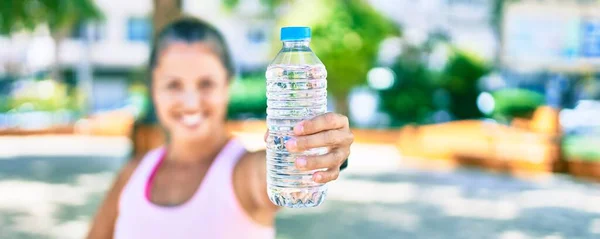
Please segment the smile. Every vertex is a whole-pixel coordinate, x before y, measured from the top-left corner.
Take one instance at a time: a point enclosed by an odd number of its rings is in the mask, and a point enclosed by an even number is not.
[[[185,126],[190,127],[194,127],[200,124],[202,120],[202,116],[198,113],[199,114],[186,114],[181,117],[181,121]]]

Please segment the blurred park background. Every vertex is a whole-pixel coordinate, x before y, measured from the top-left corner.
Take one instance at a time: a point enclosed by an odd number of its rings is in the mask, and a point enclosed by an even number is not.
[[[238,72],[232,85],[228,128],[252,150],[264,147],[262,138],[265,128],[266,91],[264,74],[269,61],[281,47],[278,37],[280,26],[309,25],[313,32],[311,46],[328,69],[329,109],[348,115],[356,136],[349,167],[337,182],[332,183],[328,200],[320,207],[307,210],[283,210],[277,221],[278,238],[567,238],[600,238],[600,119],[600,0],[159,0],[0,0],[0,238],[83,238],[90,221],[118,169],[130,158],[162,143],[163,137],[156,124],[148,94],[146,65],[154,31],[183,14],[198,17],[212,23],[226,36]]]

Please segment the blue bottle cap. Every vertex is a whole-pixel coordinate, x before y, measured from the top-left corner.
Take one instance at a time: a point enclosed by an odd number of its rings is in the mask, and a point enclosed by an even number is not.
[[[311,29],[308,27],[300,26],[296,26],[298,27],[285,27],[281,28],[280,39],[283,41],[305,40],[311,38]]]

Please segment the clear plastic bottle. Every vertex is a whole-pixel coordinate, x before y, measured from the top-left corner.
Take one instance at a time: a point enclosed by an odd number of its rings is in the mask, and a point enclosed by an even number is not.
[[[326,197],[327,185],[312,181],[312,176],[315,171],[300,171],[295,166],[296,157],[308,155],[321,155],[327,153],[327,148],[312,149],[301,153],[289,153],[285,146],[285,142],[294,136],[293,127],[299,122],[326,113],[327,109],[327,73],[325,67],[309,47],[311,33],[309,27],[285,27],[280,30],[283,47],[266,71],[267,85],[267,126],[269,130],[267,141],[267,189],[270,200],[277,205],[292,208],[314,207],[320,205]]]

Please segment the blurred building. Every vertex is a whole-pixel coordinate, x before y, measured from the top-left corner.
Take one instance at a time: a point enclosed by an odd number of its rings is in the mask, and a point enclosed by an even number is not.
[[[125,2],[117,0],[96,0],[97,4],[106,17],[103,22],[78,24],[69,38],[62,43],[58,51],[61,64],[65,70],[75,69],[84,57],[95,67],[94,73],[105,71],[113,73],[121,73],[130,69],[143,67],[148,58],[150,38],[152,34],[151,16],[153,5],[152,0],[130,0]],[[373,6],[403,26],[409,40],[418,41],[425,40],[428,33],[441,31],[449,34],[455,43],[478,52],[485,56],[492,56],[496,45],[489,24],[491,0],[368,0]],[[232,10],[225,9],[223,1],[219,0],[205,1],[183,0],[183,9],[184,13],[201,18],[217,26],[224,34],[232,50],[233,56],[241,70],[252,70],[268,63],[273,54],[271,45],[274,38],[275,15],[267,10],[260,0],[243,0]],[[17,36],[13,41],[0,37],[0,42],[4,47],[0,51],[0,60],[10,59],[25,64],[28,72],[47,69],[54,59],[53,41],[45,29],[41,29],[32,36]],[[83,40],[88,33],[91,39],[90,49],[86,50]]]
[[[502,59],[504,64],[512,68],[524,70],[547,70],[555,72],[565,72],[582,73],[588,71],[594,72],[600,64],[600,6],[597,2],[579,3],[575,1],[566,1],[547,3],[526,2],[508,4],[505,10],[503,49]]]
[[[69,36],[59,43],[58,50],[46,27],[41,27],[33,33],[15,33],[9,38],[0,36],[0,76],[9,71],[16,75],[33,75],[48,71],[54,61],[56,52],[66,82],[73,84],[88,84],[84,87],[92,95],[91,102],[93,111],[119,107],[126,100],[128,82],[133,77],[144,77],[143,73],[149,56],[152,33],[151,15],[154,3],[150,0],[129,0],[125,2],[117,0],[96,0],[97,5],[106,17],[100,22],[82,22],[77,24]],[[241,1],[237,7],[231,10],[224,9],[222,1],[203,1],[183,0],[183,10],[185,14],[201,18],[217,26],[223,33],[232,50],[233,58],[241,70],[250,71],[266,65],[270,59],[271,53],[270,42],[274,21],[266,16],[266,10],[259,0],[251,0]]]
[[[90,59],[95,68],[132,68],[144,66],[149,56],[149,45],[152,33],[151,17],[153,5],[151,0],[131,0],[124,2],[117,0],[96,0],[97,5],[105,15],[105,20],[102,22],[78,24],[69,38],[62,43],[59,50],[61,64],[66,67],[74,67],[86,56],[83,42],[88,32],[91,38]],[[271,32],[267,32],[271,23],[262,16],[265,10],[258,0],[250,0],[242,1],[238,7],[231,12],[224,9],[221,1],[200,1],[184,0],[183,11],[187,14],[201,18],[217,26],[224,34],[233,50],[234,57],[243,67],[264,63],[268,60],[266,56],[270,49],[266,49]],[[34,55],[43,51],[50,53],[46,38],[37,36],[30,42],[28,55]],[[32,60],[36,66],[51,63]]]
[[[472,51],[489,60],[494,58],[498,44],[491,26],[493,0],[396,0],[392,1],[388,0],[368,0],[374,7],[398,23],[403,27],[404,36],[409,41],[416,44],[425,41],[430,34],[435,33],[441,33],[446,35],[450,38],[451,42],[461,48]]]
[[[215,25],[224,35],[232,52],[233,58],[236,62],[239,70],[244,71],[265,70],[262,68],[268,64],[274,55],[272,45],[274,40],[273,36],[278,34],[275,30],[275,14],[268,11],[267,7],[261,4],[262,0],[241,0],[234,9],[228,10],[224,7],[224,1],[218,0],[205,1],[189,0],[183,0],[183,9],[184,13],[203,19]]]

